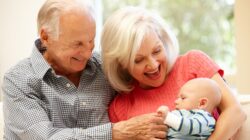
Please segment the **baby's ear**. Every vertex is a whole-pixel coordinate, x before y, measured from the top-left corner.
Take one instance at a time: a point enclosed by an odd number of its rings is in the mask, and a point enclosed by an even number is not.
[[[208,99],[206,98],[201,98],[200,101],[198,108],[201,109],[206,109],[208,106]]]
[[[160,106],[157,110],[157,114],[162,117],[165,117],[166,116],[168,111],[169,111],[169,108],[166,106]]]

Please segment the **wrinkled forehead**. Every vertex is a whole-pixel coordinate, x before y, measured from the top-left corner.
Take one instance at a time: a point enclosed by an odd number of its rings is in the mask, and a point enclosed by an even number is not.
[[[59,30],[61,34],[62,33],[71,31],[74,32],[84,32],[89,36],[93,36],[95,33],[95,21],[91,16],[80,11],[68,11],[70,12],[66,12],[60,16]]]

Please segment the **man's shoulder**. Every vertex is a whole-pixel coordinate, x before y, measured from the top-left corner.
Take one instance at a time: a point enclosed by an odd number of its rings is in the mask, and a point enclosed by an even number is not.
[[[42,80],[37,74],[35,71],[31,61],[30,62],[30,58],[27,58],[22,60],[15,65],[10,68],[5,74],[3,80],[2,88],[5,94],[14,98],[25,95],[32,94],[36,94],[35,96],[39,96],[40,92],[35,92],[40,90],[42,84],[41,80]]]
[[[101,65],[102,63],[100,54],[98,52],[94,52],[91,58],[90,57],[90,61],[96,64],[97,65]]]
[[[92,57],[88,60],[88,64],[93,68],[94,71],[98,70],[96,71],[102,71],[102,62],[100,54],[96,52],[95,51],[92,55]]]
[[[13,66],[8,70],[7,71],[4,76],[6,78],[11,78],[24,79],[26,77],[28,76],[26,75],[30,75],[34,74],[34,69],[33,71],[31,63],[30,58],[26,58],[20,61],[15,65]]]

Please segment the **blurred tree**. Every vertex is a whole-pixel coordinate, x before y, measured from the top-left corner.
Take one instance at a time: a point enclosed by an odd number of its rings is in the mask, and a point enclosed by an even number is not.
[[[231,73],[235,71],[235,60],[234,62],[235,54],[235,46],[233,22],[233,5],[228,3],[227,0],[193,0],[189,1],[181,0],[103,0],[104,11],[103,12],[104,16],[104,20],[113,12],[118,9],[127,6],[141,6],[158,12],[172,28],[176,34],[179,41],[180,47],[180,53],[182,54],[192,49],[197,49],[201,50],[205,52],[211,57],[224,69],[226,69],[227,73]],[[114,3],[116,4],[109,4]]]

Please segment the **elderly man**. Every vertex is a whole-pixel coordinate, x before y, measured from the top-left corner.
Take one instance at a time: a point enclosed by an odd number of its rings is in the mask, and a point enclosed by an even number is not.
[[[80,139],[82,140],[97,139],[164,139],[166,135],[166,127],[163,123],[163,118],[153,113],[140,116],[124,121],[113,124],[110,123],[107,112],[107,108],[115,93],[105,78],[101,69],[100,61],[98,55],[91,53],[94,47],[95,27],[95,22],[92,8],[88,4],[80,2],[76,0],[47,0],[39,11],[38,18],[38,27],[39,39],[35,41],[35,46],[30,57],[21,61],[7,72],[4,77],[4,82],[3,86],[4,96],[3,100],[4,106],[5,127],[4,134],[5,139],[25,140],[34,139],[34,140],[47,139]]]

